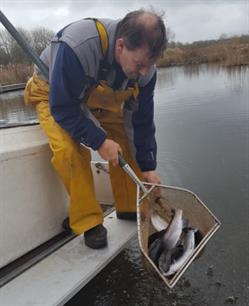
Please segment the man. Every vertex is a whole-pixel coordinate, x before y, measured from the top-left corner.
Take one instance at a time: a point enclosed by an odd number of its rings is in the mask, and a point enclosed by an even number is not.
[[[27,84],[25,91],[25,99],[27,103],[36,102],[36,108],[41,126],[47,135],[50,147],[53,153],[52,162],[63,182],[70,196],[70,209],[69,213],[70,227],[77,235],[84,232],[85,244],[92,248],[100,248],[107,245],[107,232],[103,224],[103,214],[100,206],[95,197],[90,162],[91,158],[89,148],[96,150],[103,159],[110,162],[110,175],[117,213],[117,217],[123,219],[134,219],[136,210],[136,186],[118,165],[118,154],[122,154],[141,179],[153,183],[161,183],[156,171],[156,151],[155,128],[153,120],[153,96],[156,79],[156,72],[154,64],[166,47],[166,33],[164,24],[161,17],[150,11],[139,10],[127,14],[122,20],[96,19],[84,19],[70,24],[57,33],[56,37],[42,53],[41,58],[49,68],[49,80],[44,77],[37,67],[33,76]]]

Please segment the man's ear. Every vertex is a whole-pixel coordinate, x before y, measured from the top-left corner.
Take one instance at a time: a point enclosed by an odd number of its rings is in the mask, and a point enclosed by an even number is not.
[[[117,45],[117,50],[119,54],[121,53],[124,47],[124,39],[122,38],[118,38],[116,44],[117,42],[116,47]]]

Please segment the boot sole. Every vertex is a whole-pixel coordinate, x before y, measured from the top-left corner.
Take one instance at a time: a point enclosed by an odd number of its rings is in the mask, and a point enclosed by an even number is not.
[[[104,241],[99,242],[93,241],[90,242],[85,240],[85,245],[89,247],[89,248],[96,249],[100,249],[106,247],[108,245],[107,240],[107,239]]]

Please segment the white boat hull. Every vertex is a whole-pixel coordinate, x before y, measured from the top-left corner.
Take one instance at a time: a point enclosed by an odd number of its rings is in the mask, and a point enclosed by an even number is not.
[[[0,130],[0,225],[0,250],[1,254],[0,261],[0,268],[50,239],[62,231],[61,224],[64,218],[68,217],[68,196],[64,187],[60,181],[50,162],[51,154],[46,138],[39,126],[22,127],[5,129]],[[104,203],[113,203],[111,188],[108,174],[102,171],[98,171],[94,164],[92,164],[93,172],[95,180],[95,187],[97,194],[97,198]],[[108,171],[108,165],[105,166]]]

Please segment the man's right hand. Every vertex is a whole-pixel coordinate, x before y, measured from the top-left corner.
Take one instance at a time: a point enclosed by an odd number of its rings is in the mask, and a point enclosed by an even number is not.
[[[118,164],[118,156],[119,152],[122,156],[122,150],[119,144],[114,141],[110,139],[105,139],[105,140],[99,148],[98,151],[99,154],[104,160],[112,162],[113,166],[119,165]]]

